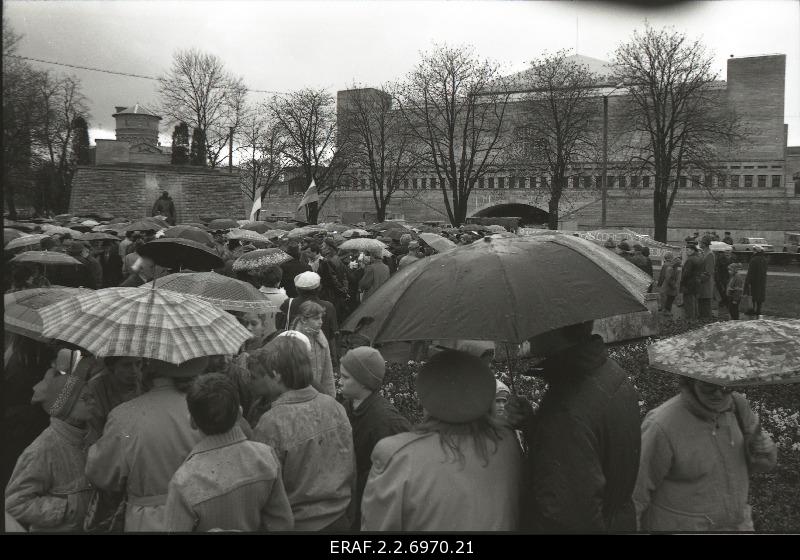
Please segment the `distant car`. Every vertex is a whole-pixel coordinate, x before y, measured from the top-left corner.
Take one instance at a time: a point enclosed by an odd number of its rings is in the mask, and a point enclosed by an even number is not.
[[[710,249],[715,252],[719,252],[722,251],[726,252],[734,250],[732,246],[720,241],[711,241],[710,245]]]
[[[773,245],[769,244],[764,238],[748,237],[742,237],[733,246],[733,251],[742,252],[755,252],[756,246],[760,246],[766,252],[771,252],[774,250]]]

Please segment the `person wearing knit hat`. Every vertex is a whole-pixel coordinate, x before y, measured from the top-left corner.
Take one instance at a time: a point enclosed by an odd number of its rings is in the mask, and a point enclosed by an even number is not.
[[[77,532],[83,530],[83,521],[88,508],[92,488],[85,474],[87,423],[92,417],[91,394],[82,375],[70,371],[63,373],[54,367],[47,371],[41,382],[35,386],[32,402],[41,404],[50,417],[50,424],[25,450],[18,459],[5,492],[5,510],[18,522],[31,531]]]
[[[505,407],[511,392],[507,385],[498,379],[496,382],[495,399],[492,408],[492,415],[497,418],[505,418]]]
[[[492,373],[479,358],[458,350],[446,350],[432,357],[421,369],[417,379],[417,392],[424,411],[424,420],[413,432],[394,435],[378,442],[372,454],[372,467],[364,492],[362,503],[362,531],[512,531],[518,529],[519,499],[522,462],[521,451],[513,433],[506,425],[490,416],[496,385]]]
[[[143,366],[143,374],[153,386],[149,391],[118,406],[109,413],[102,436],[89,450],[86,468],[87,477],[97,489],[112,493],[126,492],[128,498],[123,529],[127,532],[164,530],[164,512],[169,483],[172,477],[202,436],[192,428],[186,406],[186,394],[194,377],[204,372],[209,363],[209,357],[196,357],[180,364],[151,359]]]
[[[341,391],[345,401],[345,407],[352,427],[356,464],[356,485],[355,492],[351,505],[353,511],[350,517],[353,522],[352,531],[359,531],[361,524],[361,499],[372,464],[371,455],[376,445],[381,439],[411,430],[411,424],[398,410],[379,393],[385,374],[385,360],[378,350],[367,346],[352,348],[343,356],[340,363],[341,373]]]

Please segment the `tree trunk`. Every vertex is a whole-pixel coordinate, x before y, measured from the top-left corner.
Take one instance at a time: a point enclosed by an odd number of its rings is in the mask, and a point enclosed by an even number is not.
[[[557,230],[559,221],[559,208],[560,194],[553,194],[550,199],[548,205],[548,228],[551,230]]]
[[[319,203],[315,202],[311,202],[306,206],[307,210],[307,222],[310,224],[318,224],[319,207]]]
[[[666,199],[666,192],[659,192],[658,185],[653,196],[653,208],[654,230],[654,240],[664,243],[667,243],[667,235],[669,212]]]
[[[376,223],[381,223],[385,221],[386,210],[387,206],[386,201],[376,206]]]
[[[17,217],[17,212],[15,202],[15,190],[13,182],[9,181],[8,176],[4,180],[6,203],[9,213],[8,219],[16,221]]]

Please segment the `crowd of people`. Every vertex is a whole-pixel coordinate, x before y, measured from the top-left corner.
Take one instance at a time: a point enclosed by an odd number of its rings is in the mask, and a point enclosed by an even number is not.
[[[232,263],[256,246],[228,239],[217,231],[214,249],[226,264],[217,271],[253,284],[275,307],[276,313],[232,312],[252,336],[235,355],[199,357],[179,365],[135,356],[92,356],[81,350],[14,335],[6,339],[3,479],[7,528],[32,531],[395,531],[439,531],[615,532],[701,530],[753,530],[748,497],[748,474],[774,468],[778,452],[741,394],[685,377],[680,393],[640,420],[637,392],[623,369],[608,354],[591,321],[549,331],[530,339],[532,353],[544,359],[533,373],[549,384],[538,410],[497,380],[484,347],[437,348],[426,360],[415,383],[425,420],[414,426],[381,394],[387,365],[378,348],[345,342],[338,326],[397,271],[435,253],[432,247],[410,233],[380,238],[390,250],[341,251],[341,239],[329,233],[273,242],[292,258],[285,263],[237,273]],[[82,262],[75,270],[16,267],[7,292],[52,285],[89,287],[139,286],[167,272],[139,253],[142,246],[155,237],[156,231],[129,232],[121,241],[80,242],[60,234],[41,241],[42,249],[67,252]],[[654,282],[668,311],[680,292],[685,308],[697,304],[700,316],[709,311],[719,267],[706,237],[696,246],[687,243],[686,258],[669,259]],[[755,302],[764,300],[754,273],[742,279],[739,269],[723,285],[729,308],[748,291]],[[653,276],[647,248],[622,242],[614,250]],[[486,231],[443,231],[456,244],[471,244]]]

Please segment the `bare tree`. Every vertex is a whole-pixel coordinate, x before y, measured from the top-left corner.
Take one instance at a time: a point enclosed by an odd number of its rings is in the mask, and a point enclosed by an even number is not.
[[[240,145],[237,149],[241,154],[239,167],[240,171],[242,190],[251,200],[255,200],[256,195],[261,188],[261,199],[279,180],[288,165],[288,161],[285,155],[285,141],[278,126],[270,117],[266,107],[262,105],[252,108],[243,120],[239,135]]]
[[[223,162],[226,156],[225,152],[230,139],[231,130],[238,131],[245,109],[247,89],[241,78],[233,75],[226,70],[222,61],[214,55],[191,49],[177,52],[173,55],[173,62],[170,71],[159,79],[162,111],[173,123],[185,122],[190,126],[201,131],[205,139],[205,149],[209,166],[215,167]]]
[[[718,75],[712,72],[712,59],[701,42],[689,40],[684,34],[669,29],[656,30],[648,26],[643,32],[636,31],[631,40],[617,48],[614,63],[614,80],[627,84],[629,106],[626,113],[633,129],[632,137],[640,140],[641,144],[635,147],[631,162],[634,167],[651,171],[655,174],[653,195],[654,239],[666,242],[669,216],[684,174],[695,171],[702,174],[701,187],[712,188],[706,177],[724,177],[717,164],[731,148],[743,140],[744,134],[741,122],[726,104],[724,90],[714,86]]]
[[[410,73],[397,96],[399,107],[417,139],[424,146],[425,164],[436,172],[448,218],[454,226],[464,223],[467,214],[469,197],[477,181],[497,165],[507,146],[510,136],[503,131],[510,96],[501,76],[499,67],[496,63],[478,58],[471,47],[435,46],[431,52],[424,54],[417,68]]]
[[[285,154],[291,164],[299,168],[304,176],[306,186],[315,181],[320,199],[319,203],[309,207],[307,216],[310,223],[316,223],[320,210],[338,186],[349,164],[349,157],[346,144],[336,145],[337,131],[334,97],[323,89],[304,89],[282,96],[273,97],[269,105],[269,114],[276,124],[285,144]]]
[[[339,124],[340,143],[345,142],[350,146],[350,154],[355,168],[366,171],[377,215],[376,222],[383,222],[392,197],[401,187],[404,180],[417,169],[421,159],[418,148],[418,144],[403,115],[392,107],[393,95],[385,90],[389,88],[371,89],[358,88],[354,85],[352,89],[347,92],[346,105],[339,108],[341,118]]]
[[[549,229],[558,229],[559,203],[564,195],[569,179],[580,174],[575,165],[578,161],[585,161],[594,143],[590,122],[596,111],[593,92],[598,80],[586,66],[578,64],[568,58],[564,50],[552,55],[547,55],[533,62],[527,77],[529,92],[525,94],[522,113],[518,121],[521,138],[512,153],[512,161],[520,166],[549,175],[550,181],[543,186],[550,196],[548,225]]]

